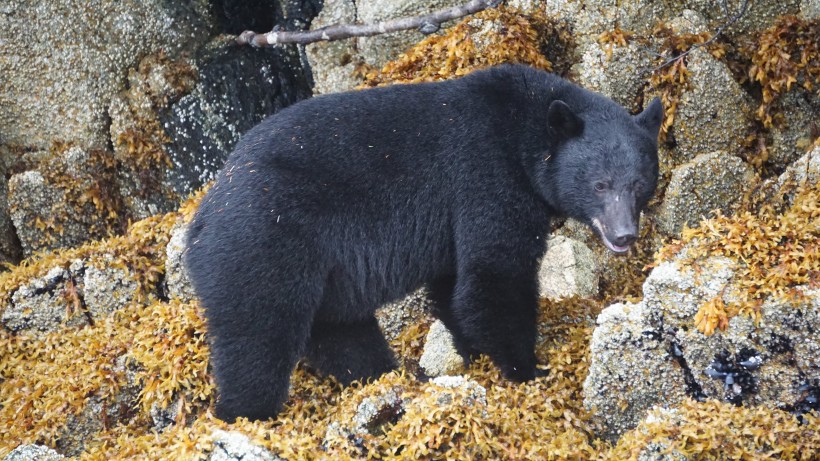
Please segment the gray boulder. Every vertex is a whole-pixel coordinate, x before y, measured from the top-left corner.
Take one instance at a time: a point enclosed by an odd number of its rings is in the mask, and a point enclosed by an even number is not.
[[[357,68],[364,67],[380,68],[411,46],[425,38],[420,32],[411,30],[375,36],[350,39],[336,42],[316,43],[306,46],[306,51],[315,82],[314,91],[318,94],[324,94],[351,90],[363,81],[362,76],[357,74]],[[324,2],[323,9],[310,25],[312,29],[343,23],[374,23],[406,16],[412,16],[429,13],[433,11],[464,3],[457,0],[435,0],[431,1],[415,0],[408,1],[386,0],[329,0]]]
[[[69,271],[61,267],[54,267],[45,276],[34,279],[14,291],[2,315],[2,324],[7,330],[37,337],[56,330],[64,326],[76,326],[88,324],[88,319],[80,305],[67,300],[71,299],[79,299],[77,283]]]
[[[163,50],[173,55],[191,50],[212,31],[208,1],[171,2],[159,0],[112,2],[105,0],[92,0],[79,5],[73,1],[5,0],[0,16],[0,72],[5,82],[0,88],[0,124],[6,144],[47,149],[56,141],[72,143],[82,147],[103,148],[108,142],[106,110],[110,100],[123,86],[126,69],[135,66],[141,56]]]
[[[817,184],[820,180],[820,145],[802,156],[788,167],[780,176],[766,180],[761,186],[757,195],[759,199],[762,203],[773,203],[780,206],[790,206],[794,198],[797,189],[808,184]]]
[[[598,291],[598,283],[597,266],[594,253],[582,242],[558,235],[549,239],[546,252],[541,261],[538,275],[540,296],[556,300],[573,296],[588,297],[596,295]]]
[[[820,0],[802,0],[800,3],[800,15],[805,19],[811,20],[820,17]]]
[[[55,184],[53,178],[37,170],[33,170],[13,175],[9,181],[8,200],[10,216],[15,228],[25,256],[29,256],[35,251],[66,247],[74,247],[92,238],[99,238],[106,235],[110,222],[107,215],[91,201],[80,202],[83,190],[100,190],[100,184],[111,185],[105,175],[95,176],[94,166],[87,163],[89,157],[87,152],[78,148],[72,148],[54,160],[52,167],[62,172],[67,184]]]
[[[351,90],[364,81],[361,77],[355,75],[356,68],[363,62],[354,39],[329,42],[318,42],[304,46],[306,55],[311,67],[314,83],[313,91],[317,94],[326,94]],[[326,0],[321,11],[311,24],[311,28],[315,29],[332,25],[353,23],[357,22],[356,5],[352,0]]]
[[[195,299],[196,295],[184,264],[183,257],[188,227],[187,223],[180,221],[174,225],[171,231],[171,236],[168,244],[166,248],[166,258],[165,265],[166,273],[165,280],[166,292],[169,298],[177,298],[186,302]]]
[[[768,162],[777,168],[785,168],[803,154],[806,146],[812,142],[812,130],[816,129],[818,120],[820,120],[820,99],[813,93],[805,91],[800,88],[794,88],[777,99],[773,111],[783,115],[783,121],[772,129],[772,142],[769,151]]]
[[[647,72],[656,66],[653,57],[642,50],[634,43],[629,43],[626,47],[603,44],[596,41],[583,45],[581,53],[581,61],[573,67],[572,72],[578,76],[578,83],[585,88],[601,93],[627,108],[636,111],[640,109],[637,102],[646,84]]]
[[[732,153],[740,152],[742,142],[746,134],[753,106],[750,98],[734,79],[727,66],[702,49],[697,49],[687,56],[687,68],[690,73],[688,80],[689,87],[681,94],[672,131],[677,146],[671,153],[672,159],[663,159],[667,165],[674,166],[693,159],[698,155],[720,150]],[[645,101],[655,96],[651,91],[646,95]]]
[[[401,17],[412,16],[430,13],[440,9],[463,4],[460,0],[357,0],[355,3],[357,11],[357,19],[363,23],[375,23]],[[408,30],[395,33],[369,37],[362,37],[357,39],[357,47],[366,63],[376,68],[380,68],[426,36],[416,30]],[[443,28],[451,24],[441,24]]]
[[[8,330],[36,336],[40,336],[64,327],[74,327],[87,324],[91,321],[100,321],[114,311],[123,308],[136,299],[138,287],[135,275],[101,261],[93,263],[78,259],[71,262],[68,268],[54,267],[44,276],[36,278],[23,285],[13,292],[11,298],[2,315],[2,325]]]
[[[405,406],[409,400],[403,397],[404,389],[395,386],[376,396],[364,398],[357,408],[351,422],[334,421],[329,424],[324,438],[323,445],[327,446],[345,442],[370,435],[376,435],[383,431],[386,424],[395,423],[405,413]]]
[[[709,216],[712,211],[717,209],[728,215],[737,208],[744,193],[752,188],[756,181],[756,177],[751,167],[738,158],[719,151],[696,156],[693,160],[678,167],[672,171],[672,177],[665,193],[657,218],[658,229],[671,236],[679,236],[684,226],[695,227],[702,218]]]
[[[138,284],[134,275],[112,265],[94,263],[94,265],[86,265],[83,269],[81,282],[82,286],[81,294],[88,313],[96,321],[100,321],[113,312],[128,306],[137,296]]]
[[[407,326],[431,319],[429,312],[432,301],[429,299],[427,290],[423,288],[412,293],[400,300],[382,306],[376,313],[376,318],[381,330],[389,341],[396,339],[399,335]]]
[[[64,456],[49,448],[41,445],[20,445],[9,453],[3,458],[3,461],[59,461],[65,459]]]
[[[213,444],[213,448],[207,461],[279,461],[282,459],[273,455],[270,451],[255,444],[246,436],[238,432],[229,432],[217,429],[212,433]]]
[[[621,2],[617,0],[546,0],[546,11],[558,18],[571,24],[574,35],[580,44],[586,44],[597,41],[598,36],[602,33],[612,31],[617,26],[625,30],[641,33],[649,32],[659,20],[666,18],[671,11],[666,2],[659,2],[648,0],[637,0],[629,2]]]
[[[451,334],[440,320],[436,320],[430,327],[419,364],[426,374],[431,377],[436,377],[448,375],[454,375],[463,371],[464,367],[464,361],[462,357],[455,348],[454,340]]]
[[[739,13],[743,3],[747,3],[747,9],[734,24],[724,30],[723,33],[733,38],[741,34],[759,31],[771,26],[778,17],[789,14],[797,14],[800,7],[800,0],[785,0],[776,2],[766,1],[759,1],[729,0],[719,3],[709,0],[677,0],[672,3],[674,8],[687,8],[697,11],[705,17],[713,30],[728,22],[730,18]]]
[[[773,298],[765,299],[760,308],[761,316],[758,324],[746,315],[737,315],[729,319],[727,329],[707,336],[695,328],[694,318],[701,307],[719,297],[726,304],[733,302],[735,291],[743,289],[734,276],[742,264],[722,257],[710,257],[698,261],[696,270],[685,264],[685,248],[679,256],[654,268],[644,285],[644,299],[638,304],[616,304],[601,311],[591,345],[590,370],[583,389],[584,403],[604,429],[603,436],[613,440],[638,423],[653,405],[672,407],[687,397],[696,399],[713,398],[747,406],[764,406],[786,409],[799,408],[807,394],[800,388],[820,378],[820,337],[814,332],[820,317],[820,291],[802,287],[805,297],[794,303]]]

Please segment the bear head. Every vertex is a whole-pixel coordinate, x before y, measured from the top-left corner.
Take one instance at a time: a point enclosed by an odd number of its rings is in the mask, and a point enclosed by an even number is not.
[[[620,106],[604,97],[584,98],[584,104],[572,101],[553,100],[548,107],[547,120],[551,146],[545,157],[547,167],[538,175],[539,187],[548,203],[560,213],[585,223],[597,232],[605,245],[613,252],[624,253],[637,238],[640,213],[654,194],[658,179],[657,139],[663,116],[663,108],[659,99],[654,99],[642,113],[633,116]]]

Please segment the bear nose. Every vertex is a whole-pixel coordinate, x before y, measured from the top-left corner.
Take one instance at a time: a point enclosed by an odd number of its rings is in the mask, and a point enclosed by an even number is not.
[[[621,247],[628,246],[635,242],[637,239],[637,235],[630,233],[620,234],[615,236],[612,242],[616,245]]]

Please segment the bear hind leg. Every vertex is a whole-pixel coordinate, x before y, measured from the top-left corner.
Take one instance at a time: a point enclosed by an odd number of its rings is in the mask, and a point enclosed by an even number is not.
[[[272,292],[267,296],[255,298],[252,302],[236,299],[235,303],[244,307],[251,305],[258,311],[255,315],[247,310],[229,309],[230,315],[219,311],[211,311],[208,319],[211,348],[211,361],[219,395],[215,406],[216,416],[228,423],[241,416],[255,421],[276,417],[287,400],[292,372],[296,364],[306,350],[315,308],[308,300],[301,299],[300,309],[270,301],[277,299]]]
[[[353,323],[342,323],[322,321],[317,320],[313,325],[306,357],[308,364],[325,374],[333,376],[344,385],[348,385],[353,381],[377,377],[396,368],[397,364],[393,353],[379,328],[374,316],[364,321]]]

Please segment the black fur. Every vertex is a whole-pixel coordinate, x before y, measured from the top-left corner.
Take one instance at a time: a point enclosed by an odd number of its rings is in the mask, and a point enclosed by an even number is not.
[[[245,134],[204,200],[190,227],[186,262],[197,293],[206,309],[214,370],[219,392],[216,415],[229,421],[240,415],[255,419],[275,416],[287,398],[290,374],[296,362],[305,355],[313,366],[344,381],[374,377],[396,366],[394,359],[374,320],[374,311],[385,302],[395,300],[425,284],[431,285],[439,313],[464,352],[486,352],[510,380],[523,381],[534,378],[538,259],[543,255],[551,216],[569,215],[591,224],[593,219],[604,220],[607,196],[629,201],[633,219],[653,193],[657,179],[656,139],[661,116],[658,102],[636,118],[612,101],[546,73],[521,66],[502,66],[441,83],[404,85],[316,97],[279,112]]]

